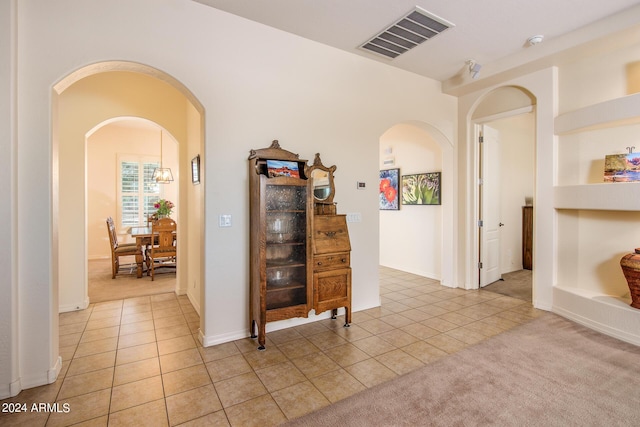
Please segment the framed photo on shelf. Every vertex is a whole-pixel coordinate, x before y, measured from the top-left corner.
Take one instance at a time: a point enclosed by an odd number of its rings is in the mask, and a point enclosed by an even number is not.
[[[429,172],[402,176],[402,205],[441,205],[441,172]]]
[[[192,184],[199,184],[200,182],[200,156],[198,155],[192,159],[191,162]]]
[[[296,178],[300,178],[299,167],[297,162],[293,161],[269,160],[266,161],[267,167],[267,177],[280,177],[282,176]]]
[[[379,210],[399,210],[399,187],[400,169],[394,169],[380,170],[379,191]]]

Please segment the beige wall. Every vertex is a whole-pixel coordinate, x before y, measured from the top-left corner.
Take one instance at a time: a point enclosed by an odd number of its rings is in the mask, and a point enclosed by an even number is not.
[[[394,211],[380,210],[380,264],[389,267],[440,280],[442,273],[442,247],[443,229],[441,205],[427,206],[413,206],[400,204],[400,210]],[[424,130],[412,125],[402,124],[393,127],[383,134],[380,140],[380,169],[399,168],[401,176],[418,173],[443,171],[443,153],[438,143]],[[396,163],[392,166],[386,166],[381,163],[386,157],[393,157]],[[452,194],[442,194],[440,199],[451,198]],[[451,179],[450,170],[441,179]],[[386,153],[390,148],[391,154]]]
[[[26,297],[20,301],[20,327],[28,331],[20,337],[20,384],[27,387],[46,382],[59,369],[55,319],[63,286],[58,277],[69,277],[73,283],[84,283],[87,270],[64,265],[64,259],[86,259],[85,232],[57,233],[61,230],[72,230],[84,221],[83,187],[79,182],[70,182],[82,175],[84,137],[95,125],[116,115],[145,117],[163,126],[180,142],[193,139],[185,130],[199,130],[204,137],[204,147],[180,145],[180,170],[199,152],[206,172],[202,186],[192,186],[183,176],[180,194],[202,195],[204,201],[192,219],[202,224],[202,263],[192,267],[204,272],[203,283],[185,282],[203,297],[200,303],[203,342],[208,345],[243,337],[248,333],[248,204],[247,159],[250,149],[268,146],[272,139],[279,139],[283,147],[309,160],[319,151],[325,163],[338,165],[336,201],[341,212],[361,213],[363,222],[351,224],[354,311],[379,305],[378,272],[378,209],[375,189],[378,175],[378,146],[380,135],[397,123],[418,119],[431,125],[452,142],[456,136],[456,99],[441,93],[439,83],[220,12],[193,2],[125,0],[107,2],[63,0],[53,3],[29,0],[19,3],[18,20],[20,85],[16,97],[18,166],[16,176],[20,186],[16,208],[21,212],[14,231],[23,240],[51,238],[53,243],[18,247],[17,257],[41,259],[41,263],[16,265],[17,285]],[[115,58],[129,64],[140,63],[156,69],[160,77],[170,77],[183,84],[202,105],[203,122],[190,118],[177,127],[171,111],[158,111],[157,117],[130,111],[154,100],[155,90],[142,96],[106,81],[101,83],[105,104],[98,105],[79,90],[85,81],[102,79],[100,74],[86,78],[64,91],[64,77],[89,65],[93,73]],[[79,111],[68,124],[63,121],[70,102],[84,102],[89,111]],[[310,321],[314,318],[271,323],[269,328],[279,328]],[[218,216],[232,214],[232,228],[218,228]],[[356,181],[367,182],[367,191],[356,191]],[[115,100],[117,93],[126,103]]]

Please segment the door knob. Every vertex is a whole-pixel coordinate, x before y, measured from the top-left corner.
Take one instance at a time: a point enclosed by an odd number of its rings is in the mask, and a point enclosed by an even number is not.
[[[500,222],[499,225],[501,227],[505,226],[504,225],[504,224]]]

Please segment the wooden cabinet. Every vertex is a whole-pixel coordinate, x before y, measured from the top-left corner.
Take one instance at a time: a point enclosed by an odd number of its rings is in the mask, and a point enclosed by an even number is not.
[[[351,293],[350,242],[345,215],[317,215],[313,216],[313,308],[317,314],[332,309],[332,318],[336,317],[338,308],[345,307],[345,327],[351,323]]]
[[[523,206],[522,211],[522,255],[523,269],[532,270],[533,264],[533,251],[532,253],[533,245],[533,206]]]
[[[283,150],[275,140],[270,148],[251,151],[249,159],[250,203],[250,336],[258,338],[259,349],[265,349],[266,327],[267,322],[297,317],[307,317],[311,307],[312,290],[311,243],[311,217],[313,209],[310,182],[305,175],[306,161],[298,159],[299,155]]]

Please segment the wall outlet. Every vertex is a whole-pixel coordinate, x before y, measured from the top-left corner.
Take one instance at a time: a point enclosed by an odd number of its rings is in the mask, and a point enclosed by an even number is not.
[[[364,190],[366,187],[366,183],[364,182],[357,182],[357,189],[360,190]]]
[[[232,225],[232,216],[229,214],[224,214],[219,216],[219,227],[231,227]]]
[[[346,216],[347,223],[360,222],[362,221],[362,218],[361,213],[347,213]]]

